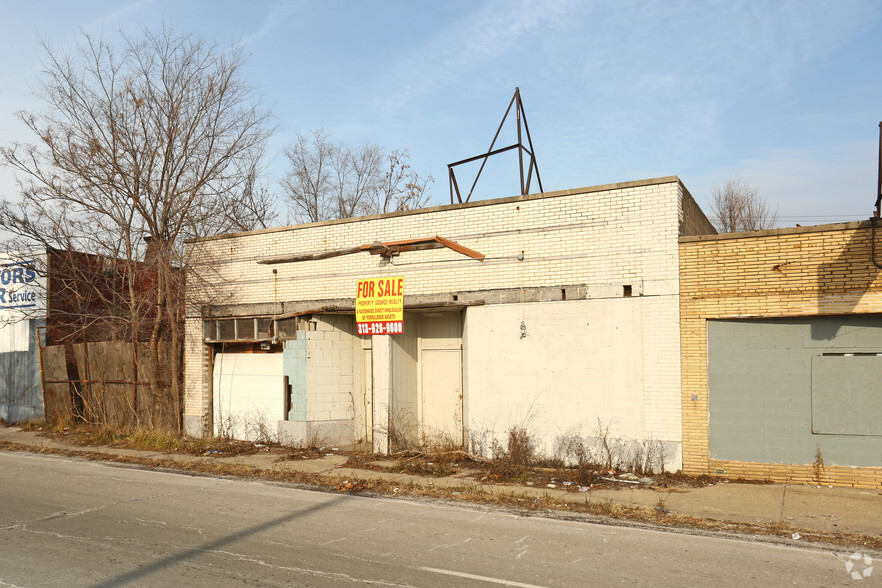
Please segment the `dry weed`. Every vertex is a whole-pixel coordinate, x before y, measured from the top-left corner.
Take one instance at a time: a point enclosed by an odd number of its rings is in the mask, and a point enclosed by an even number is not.
[[[882,551],[882,537],[841,532],[831,533],[798,528],[785,523],[749,523],[741,521],[719,521],[608,502],[570,501],[547,495],[538,497],[477,487],[462,487],[446,488],[414,484],[402,484],[388,480],[352,479],[342,481],[337,477],[286,470],[274,470],[202,460],[179,462],[171,460],[114,455],[87,451],[44,448],[38,450],[33,447],[9,442],[0,442],[0,450],[36,452],[79,457],[97,461],[137,464],[147,467],[196,472],[212,475],[239,477],[331,489],[341,492],[362,492],[391,497],[421,497],[489,504],[512,508],[522,511],[596,516],[605,519],[625,520],[665,527],[771,536],[785,540],[798,531],[804,543],[817,543]],[[665,508],[665,500],[660,499],[658,506]]]
[[[523,481],[529,478],[530,469],[534,462],[535,446],[526,427],[522,425],[512,426],[507,433],[505,444],[494,439],[491,443],[491,461],[489,465],[491,474],[500,479]]]

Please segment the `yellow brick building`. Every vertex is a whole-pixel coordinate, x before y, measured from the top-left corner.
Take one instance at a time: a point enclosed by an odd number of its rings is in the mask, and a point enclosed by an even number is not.
[[[873,258],[873,229],[870,221],[852,223],[679,238],[683,432],[683,465],[685,473],[875,488],[882,486],[882,298],[882,278]],[[882,256],[876,234],[878,262]]]

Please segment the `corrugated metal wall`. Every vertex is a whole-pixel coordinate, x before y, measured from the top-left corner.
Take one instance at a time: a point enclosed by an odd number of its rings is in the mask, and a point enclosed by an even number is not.
[[[38,319],[27,319],[0,326],[0,419],[12,423],[22,422],[30,420],[39,420],[43,418],[42,392],[40,380],[38,349],[36,340],[37,328]]]

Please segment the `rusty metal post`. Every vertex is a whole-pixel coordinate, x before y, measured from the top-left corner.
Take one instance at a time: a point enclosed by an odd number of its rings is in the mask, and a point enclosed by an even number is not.
[[[870,218],[871,226],[871,261],[877,269],[882,269],[882,264],[877,260],[876,253],[876,240],[877,228],[880,218],[880,204],[882,204],[882,122],[880,122],[879,157],[878,170],[877,193],[874,215]]]
[[[527,139],[527,143],[529,146],[529,152],[531,160],[531,171],[535,168],[536,179],[539,186],[539,191],[540,193],[544,191],[539,173],[538,166],[535,156],[528,124],[525,111],[522,102],[520,104],[520,111],[523,121],[524,129]],[[530,175],[528,172],[528,176],[525,194],[529,192],[530,184]]]
[[[92,399],[91,394],[90,362],[88,350],[88,346],[85,327],[82,328],[82,340],[84,361],[83,365],[85,371],[84,378],[81,378],[83,385],[83,394],[84,410],[86,418],[91,422],[93,416],[93,412],[91,406]]]
[[[132,401],[133,403],[132,407],[134,419],[134,423],[137,427],[140,423],[138,412],[138,394],[137,383],[138,379],[137,356],[137,342],[133,332],[132,341]],[[158,366],[155,367],[158,371]]]
[[[524,180],[523,151],[524,150],[523,146],[521,128],[521,121],[522,105],[519,92],[519,87],[516,86],[514,100],[517,100],[516,113],[517,136],[518,152],[518,157],[520,181],[520,191],[521,195],[526,194]]]
[[[41,395],[43,411],[43,416],[44,420],[47,420],[46,403],[45,395],[46,391],[46,384],[43,363],[43,347],[40,338],[40,329],[46,329],[46,326],[42,327],[35,325],[36,337],[38,349],[38,358],[40,374],[41,388]]]

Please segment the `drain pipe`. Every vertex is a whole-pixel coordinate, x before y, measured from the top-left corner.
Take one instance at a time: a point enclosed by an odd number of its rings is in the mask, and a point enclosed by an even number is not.
[[[882,206],[882,122],[879,123],[880,130],[879,153],[878,175],[877,188],[877,195],[874,214],[871,219],[871,258],[873,263],[878,269],[882,269],[882,265],[877,261],[876,252],[876,231],[880,218],[880,206]]]

